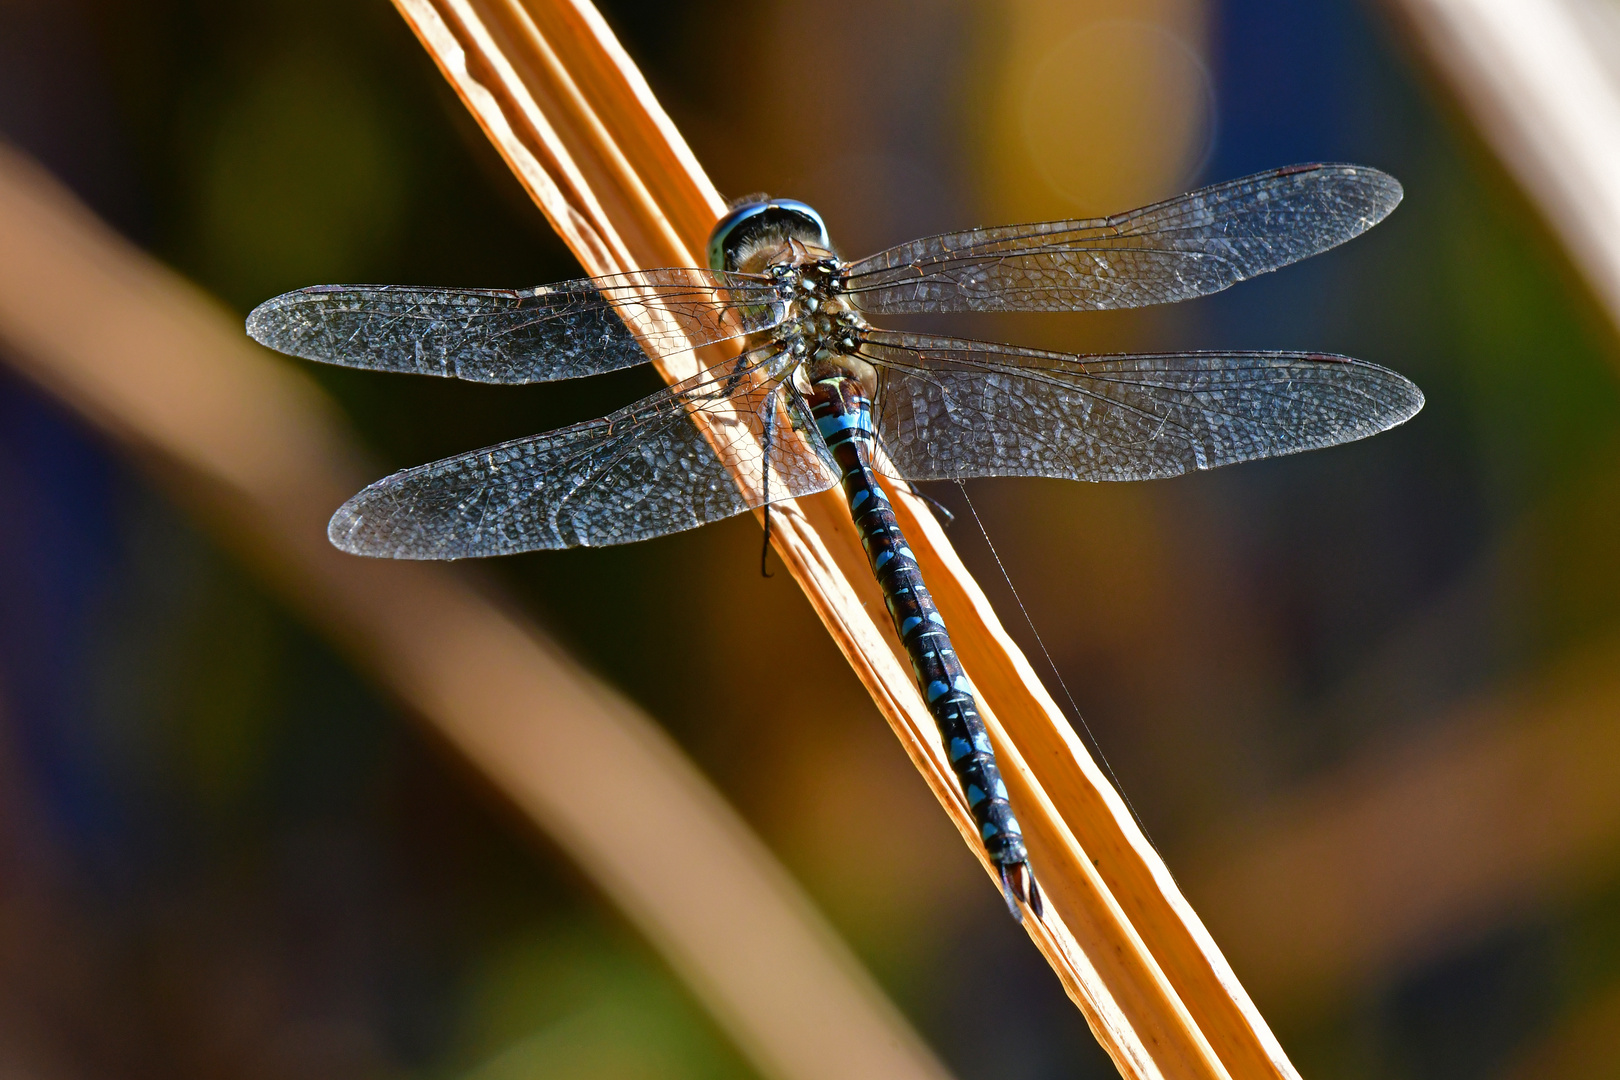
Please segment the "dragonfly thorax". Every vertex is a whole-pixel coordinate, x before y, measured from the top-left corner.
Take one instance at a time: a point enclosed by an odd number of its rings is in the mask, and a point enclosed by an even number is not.
[[[842,289],[846,265],[831,257],[804,263],[782,263],[769,267],[768,274],[776,280],[781,298],[787,303],[787,318],[772,331],[772,339],[782,351],[783,360],[795,366],[795,383],[803,390],[808,383],[839,371],[854,376],[872,394],[876,389],[876,369],[859,355],[869,324],[849,303]]]
[[[870,388],[875,388],[875,369],[857,357],[867,323],[849,303],[844,291],[849,268],[833,251],[824,221],[814,209],[796,200],[759,197],[739,201],[713,228],[708,248],[711,268],[740,274],[757,274],[771,279],[786,308],[785,317],[771,334],[785,365],[814,367],[821,375],[836,367],[854,375]]]

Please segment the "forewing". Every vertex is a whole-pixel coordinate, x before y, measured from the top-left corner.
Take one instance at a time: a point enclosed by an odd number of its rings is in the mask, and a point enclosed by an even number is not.
[[[369,486],[345,504],[330,521],[329,538],[338,547],[355,554],[408,559],[454,559],[579,546],[606,546],[677,532],[737,514],[763,502],[761,435],[767,410],[776,408],[769,498],[773,501],[824,490],[837,482],[837,470],[828,458],[806,455],[797,440],[785,437],[788,423],[803,423],[802,406],[789,388],[762,375],[758,364],[707,371],[606,417],[406,470]],[[693,422],[699,412],[715,425],[722,451],[717,453]],[[745,494],[730,469],[741,468]],[[807,442],[821,453],[825,446],[813,439]]]
[[[1403,195],[1399,182],[1377,170],[1352,164],[1296,165],[1208,187],[1145,208],[1107,218],[1050,222],[974,230],[919,239],[873,256],[850,267],[847,285],[853,304],[869,313],[1078,310],[1133,307],[1178,301],[1211,293],[1334,247],[1366,231],[1392,211]]]
[[[260,343],[292,356],[363,369],[435,375],[489,383],[542,382],[612,371],[648,361],[647,353],[625,324],[629,318],[653,348],[669,353],[742,336],[777,325],[786,311],[772,284],[756,277],[691,268],[666,268],[560,283],[527,290],[457,289],[397,286],[316,286],[287,293],[260,304],[247,318],[248,333]]]
[[[870,332],[862,353],[883,369],[878,412],[879,438],[896,472],[911,480],[990,476],[1044,476],[1096,481],[1158,478],[1338,444],[1366,437],[1405,421],[1422,408],[1423,396],[1415,385],[1392,370],[1340,356],[1281,352],[1204,352],[1169,354],[1077,356],[923,335]]]

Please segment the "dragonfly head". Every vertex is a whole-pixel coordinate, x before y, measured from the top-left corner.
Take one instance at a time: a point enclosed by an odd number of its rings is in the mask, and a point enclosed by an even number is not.
[[[716,270],[738,271],[764,248],[777,248],[794,239],[825,252],[831,252],[831,244],[825,224],[819,213],[807,204],[792,199],[770,199],[759,197],[740,202],[718,221],[711,233],[708,246],[709,267]],[[753,272],[760,267],[748,267]]]

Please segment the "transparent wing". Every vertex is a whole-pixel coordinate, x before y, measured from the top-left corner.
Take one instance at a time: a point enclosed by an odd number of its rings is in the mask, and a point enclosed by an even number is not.
[[[407,559],[454,559],[579,546],[602,546],[640,540],[688,529],[742,512],[764,502],[762,434],[771,423],[769,501],[826,490],[839,476],[819,439],[806,440],[821,456],[805,455],[796,440],[785,438],[786,425],[814,425],[792,388],[762,375],[761,363],[747,359],[672,386],[609,416],[399,472],[368,487],[342,506],[329,524],[329,537],[337,547],[356,554]],[[718,454],[693,422],[699,412],[717,426],[721,450]],[[729,469],[742,468],[747,494]]]
[[[1082,310],[1132,307],[1177,301],[1211,293],[1334,247],[1366,231],[1392,211],[1403,195],[1398,181],[1374,168],[1341,164],[1311,164],[1280,169],[1212,186],[1142,209],[1102,219],[1061,221],[967,231],[911,241],[852,265],[847,284],[854,305],[871,314],[947,311]]]
[[[527,290],[458,289],[396,286],[316,286],[287,293],[260,304],[247,318],[247,333],[267,347],[306,359],[364,369],[436,375],[490,383],[530,383],[589,375],[641,364],[649,358],[624,323],[630,318],[655,349],[672,352],[746,335],[779,324],[787,311],[772,285],[761,278],[692,268],[666,268],[561,283]]]
[[[1076,356],[957,339],[871,331],[862,353],[883,369],[878,411],[879,436],[895,470],[910,480],[989,476],[1045,476],[1097,481],[1157,478],[1343,443],[1371,435],[1410,419],[1424,404],[1420,390],[1403,376],[1375,365],[1335,355],[1276,352],[1200,352],[1175,354]]]

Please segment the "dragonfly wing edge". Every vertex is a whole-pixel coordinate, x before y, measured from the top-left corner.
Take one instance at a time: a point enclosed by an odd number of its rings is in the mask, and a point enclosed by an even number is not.
[[[1411,419],[1425,403],[1421,391],[1402,375],[1377,365],[1332,354],[1275,352],[1216,352],[1081,356],[927,335],[871,332],[862,352],[883,370],[878,420],[880,439],[895,469],[907,479],[924,480],[988,476],[1040,476],[1097,481],[1153,479],[1326,447],[1367,437]]]
[[[582,546],[607,546],[671,534],[741,513],[763,503],[761,497],[739,480],[763,473],[760,436],[764,409],[787,406],[790,421],[797,424],[794,399],[781,400],[782,384],[752,368],[726,366],[669,387],[606,417],[407,469],[372,484],[345,503],[330,521],[327,534],[334,545],[353,554],[406,559],[445,560]],[[822,457],[802,454],[793,441],[778,437],[771,446],[771,502],[832,488],[838,477]],[[719,453],[693,420],[704,412]]]
[[[852,264],[845,286],[855,306],[870,314],[964,311],[1098,310],[1175,302],[1209,294],[1322,252],[1358,236],[1387,216],[1404,197],[1400,182],[1377,169],[1349,164],[1307,164],[1272,170],[1200,189],[1147,207],[1106,218],[1057,221],[970,230],[913,240]]]
[[[565,282],[526,290],[354,285],[313,286],[283,294],[258,305],[247,317],[247,332],[258,342],[283,353],[314,361],[361,369],[429,375],[496,384],[547,382],[608,372],[649,362],[643,344],[661,353],[674,353],[768,329],[781,322],[787,309],[772,284],[756,277],[690,268],[667,268]],[[640,339],[625,325],[628,318],[637,328]]]

